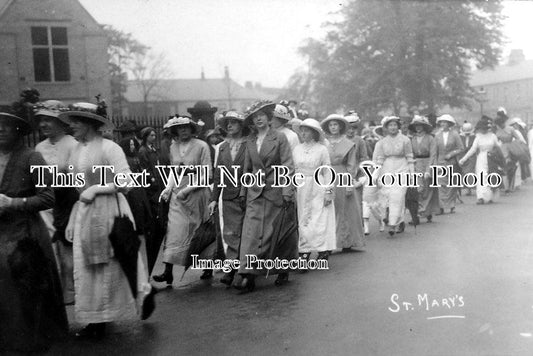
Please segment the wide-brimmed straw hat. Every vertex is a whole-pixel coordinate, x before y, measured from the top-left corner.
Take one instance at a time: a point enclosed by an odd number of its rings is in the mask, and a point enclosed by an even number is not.
[[[344,117],[343,115],[335,114],[331,114],[323,120],[320,124],[323,130],[326,134],[331,134],[329,128],[329,123],[332,121],[337,121],[339,124],[341,128],[340,129],[340,133],[341,135],[345,133],[347,129],[348,123],[348,122]]]
[[[30,130],[32,129],[30,123],[26,120],[22,118],[15,115],[3,112],[0,112],[0,119],[6,119],[11,122],[17,127],[19,132],[23,135],[25,135],[32,131]]]
[[[386,127],[387,127],[389,123],[393,122],[397,122],[397,123],[400,127],[401,123],[401,119],[399,117],[395,116],[387,116],[383,118],[381,122],[381,126]]]
[[[373,132],[374,136],[380,137],[384,137],[383,126],[379,125],[372,129],[372,134]]]
[[[513,125],[516,124],[525,129],[527,127],[526,123],[520,118],[516,117],[509,121],[509,125]]]
[[[436,121],[437,123],[437,124],[441,122],[447,122],[451,124],[452,126],[456,125],[456,121],[455,120],[452,116],[448,114],[446,114],[439,116]]]
[[[474,127],[471,123],[467,122],[465,122],[462,126],[460,130],[460,134],[463,135],[472,134],[474,131]]]
[[[58,100],[46,100],[48,101],[40,102],[36,103],[33,107],[35,117],[38,118],[43,116],[55,118],[61,122],[66,124],[70,123],[60,118],[60,113],[68,108],[64,103]]]
[[[353,112],[349,112],[348,114],[344,116],[344,117],[350,125],[357,125],[360,123],[360,119],[357,113]]]
[[[303,120],[300,125],[300,130],[302,127],[306,127],[311,129],[318,133],[319,136],[318,141],[320,142],[324,142],[325,136],[324,132],[321,127],[320,123],[315,119],[311,118],[310,118]]]
[[[416,115],[408,126],[408,130],[414,131],[416,130],[416,126],[423,126],[425,131],[427,132],[431,132],[433,128],[426,117]]]
[[[166,129],[170,129],[173,127],[179,126],[183,126],[187,125],[191,127],[192,132],[194,135],[197,131],[197,125],[191,118],[182,116],[170,118],[166,125]]]
[[[269,100],[260,100],[251,105],[245,112],[244,114],[244,118],[245,122],[249,120],[254,114],[261,110],[273,110],[277,104]]]
[[[59,119],[65,122],[71,123],[72,118],[77,117],[85,118],[90,120],[101,124],[99,130],[103,131],[110,130],[114,130],[114,124],[110,120],[103,116],[99,115],[100,108],[95,104],[83,102],[79,102],[74,104],[69,105],[68,109],[67,109],[59,114]]]
[[[286,106],[280,104],[276,104],[273,111],[273,116],[279,119],[284,120],[288,123],[291,119],[291,117],[288,110]]]

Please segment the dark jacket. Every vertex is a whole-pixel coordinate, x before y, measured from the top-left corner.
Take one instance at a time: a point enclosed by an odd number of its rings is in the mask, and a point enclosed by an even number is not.
[[[233,200],[239,197],[241,188],[240,181],[244,170],[244,166],[246,147],[246,141],[243,142],[234,160],[232,160],[229,142],[221,143],[218,156],[217,161],[214,167],[213,180],[214,185],[211,200],[214,201],[218,201],[220,195],[222,190],[222,200]],[[232,166],[239,166],[237,173],[237,186],[234,186],[226,177],[223,182],[227,186],[223,188],[218,186],[221,184],[221,178],[220,167],[226,167],[233,174],[233,170]]]
[[[289,170],[288,174],[291,178],[294,174],[294,167],[289,143],[285,135],[270,128],[258,153],[256,144],[257,136],[253,134],[247,137],[246,144],[246,152],[244,166],[244,173],[251,173],[264,172],[264,180],[265,186],[261,187],[258,183],[248,188],[242,187],[240,196],[247,196],[247,201],[251,201],[261,196],[268,200],[280,205],[281,206],[283,202],[283,196],[293,197],[293,188],[292,184],[284,188],[272,187],[274,180],[274,170],[273,165],[286,166]]]

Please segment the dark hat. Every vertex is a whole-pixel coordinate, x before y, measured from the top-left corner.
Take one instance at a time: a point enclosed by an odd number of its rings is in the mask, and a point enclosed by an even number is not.
[[[270,112],[275,108],[276,104],[273,102],[269,100],[261,100],[256,102],[246,110],[244,114],[245,122],[249,120],[254,114],[261,110],[269,110]]]
[[[31,126],[27,120],[11,114],[3,112],[0,112],[0,118],[6,119],[10,121],[18,128],[20,133],[23,135],[25,135],[31,132]]]
[[[433,128],[429,121],[426,117],[415,115],[415,116],[411,122],[408,127],[409,130],[414,131],[416,130],[416,126],[419,125],[423,126],[426,131],[427,132],[431,132]]]

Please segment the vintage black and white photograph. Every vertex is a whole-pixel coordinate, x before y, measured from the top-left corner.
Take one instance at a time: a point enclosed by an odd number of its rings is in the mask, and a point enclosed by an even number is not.
[[[491,0],[0,0],[0,355],[533,355],[533,41],[533,1]]]

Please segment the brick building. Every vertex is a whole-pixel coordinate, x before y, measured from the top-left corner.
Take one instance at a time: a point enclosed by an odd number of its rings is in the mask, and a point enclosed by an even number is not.
[[[0,105],[5,106],[18,99],[19,92],[26,87],[32,87],[39,90],[42,100],[57,99],[70,103],[80,101],[94,102],[95,94],[102,94],[102,98],[110,98],[110,84],[108,72],[107,38],[101,27],[77,0],[0,0],[0,74]]]

